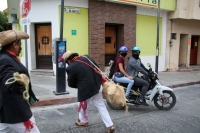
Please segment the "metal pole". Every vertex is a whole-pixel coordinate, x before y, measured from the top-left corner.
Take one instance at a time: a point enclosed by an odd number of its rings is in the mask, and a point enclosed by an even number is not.
[[[155,72],[158,73],[158,69],[159,57],[159,33],[160,19],[160,0],[158,0],[158,4],[157,15],[157,34],[156,47],[156,61],[155,68]]]
[[[28,71],[28,55],[27,50],[28,52],[27,43],[27,39],[25,39],[25,47],[24,45],[25,51],[25,65]],[[24,25],[24,30],[27,34],[27,25]]]
[[[64,12],[64,0],[61,0],[61,15],[60,28],[60,41],[64,40],[63,39],[63,22],[64,14],[63,16]]]
[[[56,59],[56,91],[54,91],[52,92],[56,95],[69,94],[68,90],[67,92],[66,89],[66,75],[65,68],[66,68],[64,60],[60,59],[62,58],[62,56],[66,50],[66,39],[63,39],[63,26],[64,10],[64,0],[61,0],[61,15],[60,19],[61,17],[60,28],[60,38],[56,39],[58,38],[55,39],[56,41],[55,49],[56,53],[55,51],[56,55],[55,53]]]

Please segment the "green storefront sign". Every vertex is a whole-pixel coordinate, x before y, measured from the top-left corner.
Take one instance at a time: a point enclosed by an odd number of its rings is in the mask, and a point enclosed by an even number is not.
[[[126,4],[140,6],[150,7],[153,8],[157,8],[158,0],[104,0],[108,2],[113,2],[117,3]],[[160,8],[161,9],[169,10],[173,10],[174,12],[176,4],[176,0],[160,0],[161,5]]]
[[[71,30],[71,34],[74,36],[77,34],[76,30]]]

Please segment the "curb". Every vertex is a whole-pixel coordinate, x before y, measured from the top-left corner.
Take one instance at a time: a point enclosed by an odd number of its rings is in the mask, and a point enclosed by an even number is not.
[[[45,106],[52,105],[63,104],[77,102],[77,97],[68,97],[66,98],[61,98],[51,99],[39,100],[38,102],[34,103],[32,107],[36,107]]]
[[[191,85],[200,84],[200,81],[195,81],[195,82],[181,83],[182,84],[170,85],[166,87],[174,88],[187,86]]]
[[[51,99],[39,100],[38,102],[34,103],[32,107],[38,107],[45,106],[54,105],[72,103],[77,102],[77,97],[68,97],[66,98],[61,98]],[[182,84],[170,85],[166,87],[174,88],[187,86],[191,85],[200,84],[200,81],[194,81],[196,82],[180,83]]]

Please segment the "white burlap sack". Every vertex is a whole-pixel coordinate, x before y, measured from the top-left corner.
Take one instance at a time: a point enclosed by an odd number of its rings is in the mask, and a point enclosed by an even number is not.
[[[126,106],[126,102],[124,89],[123,86],[121,86],[112,82],[106,82],[104,83],[103,84],[103,92],[102,90],[103,98],[105,99],[109,102],[116,105],[120,106],[124,106],[122,107]]]

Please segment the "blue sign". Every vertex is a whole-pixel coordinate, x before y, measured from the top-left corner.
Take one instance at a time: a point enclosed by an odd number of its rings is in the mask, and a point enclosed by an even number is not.
[[[58,54],[58,68],[64,68],[65,67],[65,63],[63,58],[62,57],[65,52],[66,49],[65,42],[60,42],[58,45],[58,52],[57,50]]]

